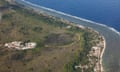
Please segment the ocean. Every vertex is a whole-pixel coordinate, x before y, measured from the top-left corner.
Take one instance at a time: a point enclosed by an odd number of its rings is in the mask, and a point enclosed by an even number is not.
[[[46,7],[57,10],[58,11],[59,11],[75,16],[89,20],[99,23],[101,23],[114,28],[120,32],[120,0],[25,0],[35,4]]]

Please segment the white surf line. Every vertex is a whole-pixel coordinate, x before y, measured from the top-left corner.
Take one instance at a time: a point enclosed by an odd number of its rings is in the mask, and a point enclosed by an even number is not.
[[[119,32],[114,28],[108,26],[104,24],[95,22],[93,21],[82,18],[68,14],[63,12],[59,11],[49,8],[45,7],[35,4],[32,3],[25,0],[21,0],[31,5],[42,8],[42,9],[49,10],[49,11],[58,13],[64,15],[75,18],[76,19],[84,21],[95,24],[105,27],[106,27],[115,32],[119,35],[120,35],[120,32]]]

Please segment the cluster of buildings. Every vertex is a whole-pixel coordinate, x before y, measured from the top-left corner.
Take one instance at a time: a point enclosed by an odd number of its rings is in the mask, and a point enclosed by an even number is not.
[[[97,47],[92,47],[91,51],[89,53],[89,57],[96,57],[93,59],[94,58],[89,58],[90,63],[94,65],[95,64],[94,71],[95,72],[101,72],[101,69],[99,61],[100,62],[101,49],[101,47],[99,47],[95,46]],[[95,63],[95,62],[96,62],[97,63]]]
[[[8,48],[20,50],[31,49],[35,48],[37,44],[34,42],[27,42],[25,43],[21,41],[12,41],[14,42],[7,43],[6,42],[4,46]]]
[[[97,47],[92,47],[91,51],[89,52],[89,56],[93,56],[99,58],[101,53],[101,48],[96,46]]]
[[[98,44],[97,42],[96,46],[93,46],[89,52],[89,54],[87,55],[89,59],[89,63],[85,65],[78,64],[80,65],[74,67],[77,68],[75,69],[79,68],[83,71],[81,72],[84,72],[84,68],[85,70],[89,68],[94,67],[94,72],[104,72],[102,65],[102,55],[103,53],[102,52],[104,48],[105,44],[104,42],[106,42],[101,38],[99,42]]]

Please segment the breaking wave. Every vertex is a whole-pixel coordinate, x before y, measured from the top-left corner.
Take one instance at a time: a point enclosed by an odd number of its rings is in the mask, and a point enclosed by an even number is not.
[[[45,7],[35,4],[32,3],[25,0],[20,0],[23,1],[33,6],[41,8],[45,10],[49,10],[49,11],[57,13],[63,15],[74,18],[80,20],[84,21],[95,24],[108,28],[113,31],[119,35],[120,35],[120,32],[118,31],[114,28],[108,26],[104,24],[99,23],[89,20],[75,16],[62,12],[49,8]]]

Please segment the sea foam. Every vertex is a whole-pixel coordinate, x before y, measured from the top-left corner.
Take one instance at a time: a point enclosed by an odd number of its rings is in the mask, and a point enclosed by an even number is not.
[[[45,7],[35,4],[32,3],[25,0],[21,0],[33,6],[41,8],[45,10],[49,10],[49,11],[57,13],[63,15],[74,18],[80,20],[85,21],[90,23],[95,24],[108,28],[113,31],[119,35],[120,35],[120,32],[119,32],[114,28],[108,26],[104,24],[96,22],[86,19],[75,16],[69,14],[59,11],[49,8]]]

